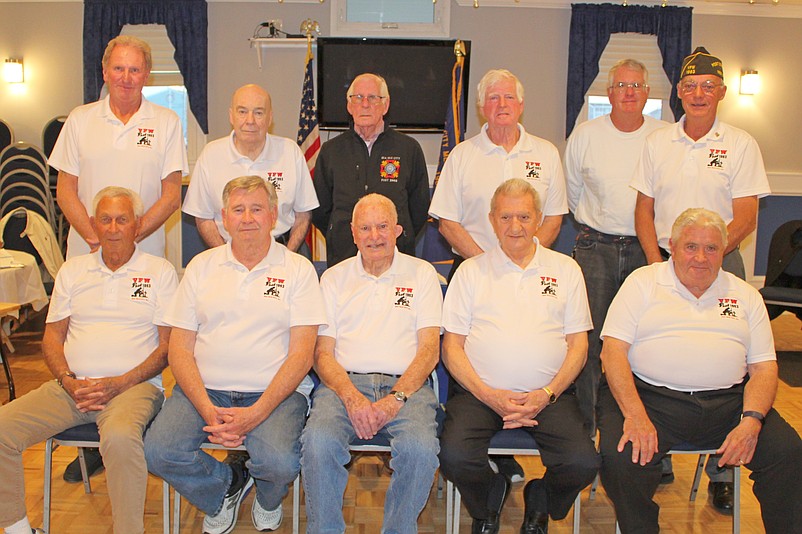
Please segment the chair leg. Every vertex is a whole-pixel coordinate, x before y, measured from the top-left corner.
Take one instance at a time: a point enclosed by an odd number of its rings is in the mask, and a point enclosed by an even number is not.
[[[740,514],[741,492],[740,494],[741,486],[741,480],[740,478],[741,474],[740,466],[736,465],[733,469],[733,487],[734,491],[733,502],[733,534],[740,534]]]
[[[293,534],[299,534],[300,509],[300,472],[294,481],[293,488]]]
[[[708,456],[704,454],[700,454],[698,459],[695,474],[691,488],[689,498],[691,502],[695,501],[698,491],[701,480],[702,474],[707,457]]]
[[[600,475],[597,473],[590,487],[589,497],[589,501],[594,501],[596,497],[596,495],[600,481]]]
[[[45,534],[49,534],[50,530],[51,500],[51,482],[52,460],[52,455],[54,447],[53,439],[51,438],[46,441],[45,448],[44,473],[43,488],[43,498],[44,502],[43,513],[43,529]]]
[[[2,340],[0,340],[0,356],[8,385],[9,395],[9,402],[15,400],[15,388],[13,378],[8,360],[8,352],[11,352],[13,348],[4,330],[0,334],[2,336]]]
[[[459,491],[456,486],[454,486],[453,523],[453,534],[459,534],[460,526],[461,495]]]
[[[181,497],[178,491],[174,491],[173,504],[173,533],[178,534],[180,531],[180,519]]]
[[[168,483],[163,480],[163,534],[170,534],[170,487]]]
[[[453,502],[454,494],[453,496],[454,489],[453,485],[451,481],[446,481],[446,534],[453,534]]]
[[[84,487],[86,494],[91,494],[91,489],[90,476],[89,476],[86,464],[85,456],[85,452],[83,447],[78,447],[77,449],[80,468]]]
[[[580,534],[580,530],[581,498],[581,493],[582,492],[578,493],[574,503],[573,524],[573,534]]]

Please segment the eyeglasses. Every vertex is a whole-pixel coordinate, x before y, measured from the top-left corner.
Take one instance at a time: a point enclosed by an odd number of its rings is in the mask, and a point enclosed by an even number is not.
[[[680,91],[684,94],[690,94],[695,93],[698,87],[701,87],[703,92],[708,95],[713,94],[717,88],[722,86],[724,84],[718,84],[711,82],[704,82],[700,84],[696,82],[685,82],[680,85]]]
[[[625,93],[630,87],[634,92],[640,92],[644,91],[649,88],[648,84],[636,82],[632,83],[619,82],[613,85],[609,88],[621,93]]]
[[[377,95],[373,95],[351,94],[353,95],[348,95],[348,97],[352,103],[361,104],[366,100],[371,105],[378,105],[387,97]]]

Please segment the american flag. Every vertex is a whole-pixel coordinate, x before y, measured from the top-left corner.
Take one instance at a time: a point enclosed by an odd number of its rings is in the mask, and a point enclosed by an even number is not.
[[[299,124],[297,142],[303,153],[313,179],[316,161],[321,147],[316,107],[314,95],[314,87],[312,66],[313,58],[310,45],[306,58],[306,64],[299,118]],[[321,247],[315,245],[322,242],[322,237],[312,224],[305,238],[312,253],[313,260],[317,260],[317,252]]]

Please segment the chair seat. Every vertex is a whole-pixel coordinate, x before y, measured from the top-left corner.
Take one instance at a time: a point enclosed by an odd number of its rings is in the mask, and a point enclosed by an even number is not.
[[[774,286],[767,286],[759,290],[764,299],[767,304],[780,304],[788,306],[802,307],[802,289],[790,288]]]
[[[77,441],[88,442],[99,442],[100,439],[97,425],[94,422],[81,425],[75,426],[53,436],[53,439],[60,442],[73,442]]]

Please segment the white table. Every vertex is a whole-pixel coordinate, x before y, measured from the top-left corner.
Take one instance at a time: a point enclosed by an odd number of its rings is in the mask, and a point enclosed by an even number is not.
[[[41,277],[40,271],[33,256],[24,252],[5,249],[11,255],[18,266],[14,267],[0,268],[0,302],[15,303],[21,305],[30,304],[35,311],[41,310],[48,302],[48,298]],[[18,311],[14,317],[18,318]]]

